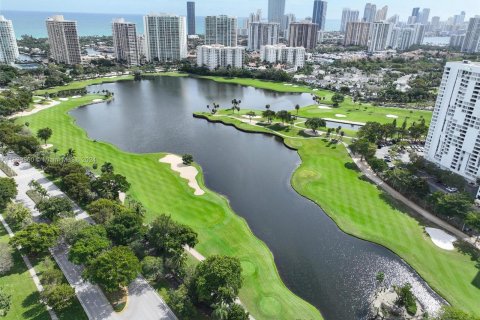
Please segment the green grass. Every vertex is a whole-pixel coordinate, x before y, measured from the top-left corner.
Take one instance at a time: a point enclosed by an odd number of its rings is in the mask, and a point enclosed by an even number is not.
[[[362,174],[356,170],[352,160],[342,145],[332,145],[324,139],[297,139],[287,138],[284,143],[297,150],[303,162],[292,177],[292,184],[296,191],[317,203],[339,226],[344,231],[354,236],[380,244],[395,252],[414,268],[429,284],[433,288],[454,306],[475,314],[480,314],[480,262],[478,255],[469,250],[446,251],[436,247],[424,231],[424,225],[410,215],[374,185],[362,179]],[[257,131],[257,128],[241,122],[239,128],[245,131]],[[221,121],[237,126],[239,121],[229,118],[222,117]],[[221,120],[215,117],[216,122]]]
[[[387,108],[364,103],[361,105],[352,101],[350,97],[346,97],[345,101],[337,108],[327,109],[319,109],[317,105],[305,106],[300,109],[299,116],[308,118],[315,117],[330,118],[342,121],[343,120],[358,122],[363,122],[374,121],[382,123],[391,123],[394,118],[387,118],[386,115],[393,115],[398,116],[397,122],[400,124],[408,117],[408,122],[419,121],[421,117],[425,118],[426,122],[430,123],[432,112],[430,111],[400,108]],[[321,90],[314,91],[310,88],[306,86],[288,86],[280,82],[266,81],[254,79],[234,78],[227,78],[206,76],[201,78],[209,79],[218,82],[236,84],[281,92],[288,92],[307,93],[314,94],[321,97],[325,97],[325,100],[319,103],[327,105],[332,105],[331,99],[333,92],[326,90]],[[348,116],[344,118],[335,117],[336,114],[342,114]],[[292,111],[293,115],[297,113]]]
[[[24,262],[19,252],[16,249],[13,253],[14,261],[14,265],[11,271],[5,275],[0,276],[0,287],[12,296],[12,303],[11,308],[6,317],[1,319],[8,320],[30,319],[41,320],[46,320],[50,318],[45,306],[39,302],[39,294]],[[0,242],[4,243],[8,243],[9,237],[4,228],[0,226]]]
[[[151,222],[158,214],[165,213],[170,214],[176,220],[191,226],[200,235],[197,250],[206,256],[220,254],[239,257],[244,269],[244,284],[239,296],[250,312],[256,319],[322,319],[318,310],[295,295],[285,287],[278,274],[273,257],[267,246],[253,235],[246,222],[232,211],[225,198],[209,190],[202,197],[195,196],[185,180],[180,178],[178,173],[171,170],[168,164],[158,163],[165,154],[133,154],[124,152],[109,144],[91,141],[82,129],[76,126],[73,120],[67,113],[71,109],[87,104],[100,96],[85,96],[78,99],[67,101],[57,106],[18,120],[20,124],[28,121],[33,132],[43,127],[50,127],[53,131],[53,135],[49,142],[59,149],[59,154],[65,153],[68,148],[75,148],[78,158],[91,157],[95,158],[97,163],[112,162],[118,172],[126,176],[132,185],[129,193],[144,204],[148,211],[147,220]],[[202,175],[198,175],[199,184],[205,189]],[[91,167],[92,163],[83,163]]]
[[[56,310],[56,313],[60,320],[88,320],[88,318],[84,311],[84,310],[80,303],[75,296],[72,305],[65,309],[60,312]],[[44,264],[42,263],[43,259],[31,259],[31,261],[41,281],[42,281],[42,274],[45,270]],[[52,256],[48,256],[54,263],[54,268],[59,270],[59,268]],[[63,283],[68,284],[67,278],[63,277]]]
[[[121,76],[117,76],[113,78],[105,77],[98,78],[79,81],[74,81],[68,84],[63,86],[59,86],[35,91],[33,95],[42,96],[46,93],[57,93],[61,91],[83,89],[91,85],[95,85],[105,83],[110,83],[114,82],[123,81],[133,80],[133,75],[123,75]],[[164,72],[162,73],[154,73],[144,74],[145,77],[166,76],[185,76],[187,75],[175,72]]]

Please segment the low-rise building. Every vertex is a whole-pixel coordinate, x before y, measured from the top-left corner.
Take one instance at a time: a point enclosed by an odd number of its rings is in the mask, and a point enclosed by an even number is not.
[[[225,67],[242,68],[244,63],[244,59],[245,47],[228,47],[221,45],[215,44],[217,45],[205,45],[197,47],[197,66],[206,66],[210,69],[215,69],[221,67]]]
[[[304,47],[288,47],[285,45],[280,44],[278,45],[269,45],[261,47],[261,60],[266,62],[273,63],[279,63],[294,67],[296,69],[304,67],[306,51]]]

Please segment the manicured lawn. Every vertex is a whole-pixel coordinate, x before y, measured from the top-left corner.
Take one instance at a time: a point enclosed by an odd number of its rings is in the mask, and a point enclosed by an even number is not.
[[[44,320],[50,319],[50,317],[45,306],[39,302],[39,294],[25,264],[18,251],[16,249],[13,254],[15,264],[11,271],[7,274],[0,277],[0,286],[8,293],[12,296],[12,303],[11,308],[6,317],[0,319],[11,320],[27,319]],[[0,242],[4,243],[8,243],[9,237],[4,228],[0,225]]]
[[[372,184],[361,179],[361,173],[349,168],[355,165],[342,145],[330,145],[328,141],[321,139],[297,139],[287,138],[284,143],[298,150],[302,163],[292,176],[292,185],[301,194],[311,199],[323,208],[328,215],[346,232],[360,238],[380,244],[395,252],[414,268],[433,288],[453,305],[475,314],[480,314],[480,261],[467,253],[463,253],[459,250],[451,251],[443,250],[434,245],[424,230],[424,225],[391,202],[387,196]],[[245,131],[257,131],[257,128],[230,118],[222,117],[221,121],[238,126]]]
[[[230,208],[226,199],[208,190],[204,196],[195,196],[185,180],[180,178],[178,173],[173,172],[168,164],[159,163],[159,159],[165,154],[134,154],[123,152],[111,145],[90,140],[82,129],[76,126],[67,111],[90,102],[100,96],[87,96],[75,100],[71,100],[33,115],[19,119],[19,123],[29,122],[31,130],[35,131],[43,127],[50,127],[53,131],[53,135],[49,142],[59,149],[59,154],[65,153],[68,148],[75,148],[78,159],[94,157],[99,165],[106,161],[112,162],[118,172],[126,176],[132,185],[129,193],[144,204],[148,211],[147,220],[151,222],[158,214],[165,213],[170,214],[177,221],[190,225],[199,235],[198,251],[206,256],[220,254],[239,257],[244,268],[244,284],[239,297],[256,319],[322,319],[318,310],[289,291],[284,285],[277,272],[272,255],[264,243],[255,237],[244,220],[236,215]],[[203,176],[199,176],[199,183],[204,189]],[[93,163],[83,163],[91,166]]]
[[[82,89],[87,87],[87,86],[105,83],[109,83],[113,82],[122,81],[133,80],[133,75],[124,75],[120,76],[116,76],[112,78],[110,77],[104,77],[98,78],[72,82],[64,86],[59,86],[51,88],[40,90],[35,90],[34,95],[42,96],[46,93],[57,93],[60,91]],[[164,72],[162,73],[152,73],[144,74],[144,76],[149,77],[153,77],[161,75],[162,76],[185,76],[187,75],[175,72]]]
[[[382,123],[391,123],[394,118],[387,118],[386,115],[394,115],[398,117],[397,120],[399,126],[407,118],[409,123],[415,121],[419,121],[421,117],[425,118],[427,124],[430,123],[432,112],[428,111],[399,108],[395,108],[375,107],[370,104],[363,104],[353,103],[350,97],[346,97],[345,101],[338,108],[326,109],[319,109],[317,105],[313,106],[304,106],[300,109],[299,116],[304,117],[317,117],[328,118],[358,122],[363,122],[374,121]],[[237,84],[282,92],[298,92],[314,94],[326,99],[320,103],[331,107],[331,99],[333,92],[326,90],[320,90],[314,91],[310,88],[306,86],[294,86],[283,83],[253,79],[233,78],[211,77],[207,76],[201,78],[209,79],[217,82]],[[341,118],[334,116],[340,114],[347,116]]]

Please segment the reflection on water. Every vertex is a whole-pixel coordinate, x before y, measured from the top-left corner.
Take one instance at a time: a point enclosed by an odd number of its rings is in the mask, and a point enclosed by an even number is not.
[[[376,273],[380,271],[385,272],[387,281],[398,284],[410,282],[415,292],[428,310],[434,311],[439,308],[440,299],[399,257],[381,246],[357,239],[340,231],[332,220],[315,204],[297,194],[290,185],[291,175],[300,162],[299,154],[286,148],[277,138],[258,134],[246,134],[228,127],[192,118],[192,112],[203,109],[214,101],[226,107],[233,98],[241,99],[243,108],[263,108],[266,103],[276,110],[297,104],[304,105],[311,104],[310,94],[284,94],[199,79],[165,77],[151,81],[114,83],[90,87],[92,91],[107,89],[115,93],[115,100],[110,103],[97,104],[71,111],[79,125],[84,128],[93,139],[108,141],[127,151],[140,153],[157,152],[190,153],[203,168],[207,187],[227,196],[235,212],[245,218],[255,235],[265,242],[273,253],[280,274],[286,285],[294,292],[317,307],[327,320],[334,319],[344,320],[365,318],[369,299],[373,292]],[[331,181],[333,188],[337,181]]]

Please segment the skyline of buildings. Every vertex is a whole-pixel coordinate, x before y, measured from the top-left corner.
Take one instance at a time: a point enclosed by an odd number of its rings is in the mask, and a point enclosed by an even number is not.
[[[281,23],[282,19],[285,14],[285,4],[286,0],[268,0],[268,22],[270,22]]]
[[[65,20],[63,15],[58,15],[47,18],[46,24],[48,35],[48,40],[50,47],[50,56],[55,62],[70,65],[81,64],[81,53],[76,21],[69,20]]]
[[[253,22],[249,24],[248,41],[248,49],[252,51],[259,51],[262,46],[269,45],[276,45],[279,41],[279,31],[280,25],[279,23],[263,22]]]
[[[278,44],[276,45],[266,45],[261,48],[260,57],[261,61],[262,61],[274,64],[280,63],[281,64],[285,64],[292,67],[296,70],[304,67],[305,63],[305,57],[306,51],[304,47],[288,47],[284,44]]]
[[[295,22],[290,24],[288,44],[289,47],[303,47],[308,50],[315,49],[317,42],[318,33],[320,29],[319,25],[308,21],[304,21],[302,22]]]
[[[10,64],[15,62],[15,60],[19,58],[19,53],[15,35],[12,21],[7,19],[2,15],[0,15],[0,63]]]

